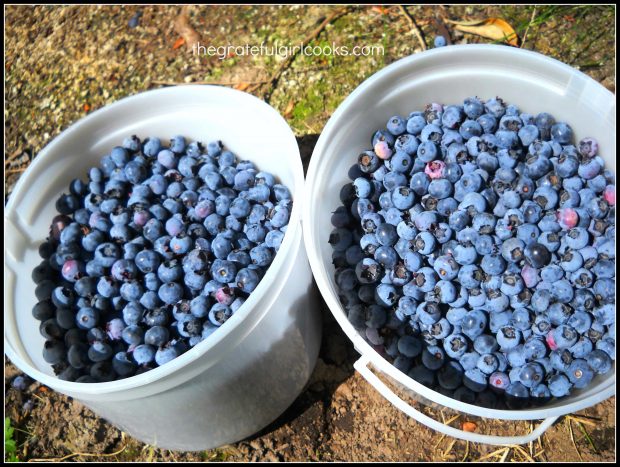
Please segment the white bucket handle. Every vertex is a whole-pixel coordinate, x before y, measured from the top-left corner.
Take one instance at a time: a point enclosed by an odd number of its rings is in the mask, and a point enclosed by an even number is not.
[[[558,417],[551,417],[544,419],[540,425],[529,434],[521,436],[510,436],[506,437],[480,434],[472,432],[467,432],[441,423],[429,417],[416,409],[404,401],[397,395],[369,369],[368,364],[371,361],[365,356],[363,356],[354,363],[354,368],[385,398],[397,408],[412,418],[430,428],[449,436],[473,442],[494,445],[519,445],[528,443],[538,438],[556,421]]]

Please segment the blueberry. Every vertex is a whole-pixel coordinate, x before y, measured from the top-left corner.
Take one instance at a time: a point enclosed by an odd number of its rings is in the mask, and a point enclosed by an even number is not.
[[[107,343],[99,341],[94,341],[88,349],[88,358],[93,362],[99,362],[107,360],[113,355],[113,351],[111,347]]]
[[[542,382],[544,377],[544,371],[540,364],[534,363],[528,363],[522,367],[519,373],[519,381],[526,387],[530,388],[534,387]]]
[[[163,302],[167,304],[173,304],[177,302],[181,299],[183,295],[183,291],[182,287],[178,284],[173,282],[169,282],[161,285],[158,291],[158,296],[161,300]]]
[[[552,396],[557,397],[562,397],[568,395],[572,385],[568,378],[561,374],[557,374],[550,377],[548,381],[547,385]]]
[[[517,329],[511,326],[505,326],[500,328],[496,335],[497,342],[503,350],[508,350],[513,349],[520,343],[521,337],[521,332]]]
[[[136,369],[135,363],[130,360],[127,352],[122,351],[115,354],[112,360],[112,367],[115,372],[121,377],[125,377],[133,375]]]
[[[75,318],[77,326],[82,329],[90,329],[96,326],[99,320],[99,311],[95,308],[82,308],[78,310]]]
[[[59,340],[48,340],[44,343],[43,352],[43,357],[46,362],[52,364],[60,363],[64,359],[66,354],[66,350],[65,346],[63,342]]]
[[[460,357],[457,356],[459,363],[465,371],[473,369],[477,367],[478,360],[480,359],[480,354],[474,351],[470,352],[463,353]]]
[[[529,398],[529,391],[522,383],[517,381],[518,382],[512,382],[506,387],[505,391],[506,397],[506,401],[510,408],[517,408],[522,407]]]
[[[232,316],[232,310],[227,306],[219,303],[215,303],[211,308],[208,314],[208,318],[211,323],[215,326],[220,326]]]
[[[597,349],[591,352],[585,356],[586,361],[589,366],[593,370],[598,374],[604,374],[610,371],[612,366],[612,360],[609,354],[603,350]]]
[[[488,379],[488,383],[491,388],[492,389],[498,392],[504,392],[508,387],[511,383],[509,377],[505,373],[497,371],[491,374]]]
[[[155,360],[158,366],[164,365],[175,358],[180,354],[178,349],[172,345],[157,349],[155,356]]]
[[[553,140],[561,144],[570,144],[573,139],[573,131],[571,127],[567,124],[563,122],[558,122],[551,126],[550,133]]]
[[[564,349],[572,347],[576,343],[578,339],[578,333],[571,327],[567,325],[561,324],[557,328],[553,329],[552,334],[553,340],[555,344],[558,349]]]
[[[472,339],[474,339],[480,335],[483,331],[487,324],[488,319],[486,314],[484,311],[477,309],[471,311],[462,319],[461,324],[462,332],[466,335]]]
[[[437,373],[437,379],[440,386],[445,389],[450,390],[455,390],[462,384],[464,373],[463,369],[458,362],[448,361]]]
[[[435,48],[447,46],[447,42],[444,36],[436,36],[433,43]]]
[[[469,97],[464,100],[463,105],[463,109],[465,114],[470,118],[474,119],[480,117],[484,112],[484,104],[479,98],[475,97]]]
[[[584,388],[589,384],[594,376],[594,372],[585,359],[577,358],[579,359],[574,359],[567,369],[566,374],[568,378],[574,387],[579,389]]]
[[[614,325],[615,321],[615,305],[609,304],[604,304],[597,307],[592,310],[592,314],[597,321],[601,324],[608,326]]]
[[[348,268],[339,270],[336,276],[336,281],[339,287],[343,291],[350,291],[354,289],[358,282],[356,276],[355,270]]]
[[[464,386],[473,391],[478,393],[484,391],[487,386],[487,377],[484,372],[477,368],[471,368],[473,369],[466,370],[464,374],[463,381]]]
[[[153,326],[146,331],[144,335],[144,342],[155,347],[161,347],[168,341],[169,333],[167,328],[162,326]]]
[[[488,354],[482,354],[479,358],[477,362],[477,369],[486,375],[490,375],[498,369],[499,363],[497,358],[495,355],[486,353]]]
[[[237,273],[234,281],[239,288],[244,292],[249,293],[253,291],[256,287],[260,279],[259,275],[255,270],[247,268],[241,268]]]
[[[582,335],[573,346],[569,349],[574,358],[585,358],[587,354],[589,354],[594,348],[592,341],[587,337]]]
[[[135,362],[139,365],[145,365],[150,363],[154,361],[156,349],[153,346],[146,344],[139,345],[133,350],[132,355]]]
[[[423,366],[430,370],[438,370],[443,364],[445,360],[445,354],[443,350],[439,347],[435,346],[428,346],[423,350],[421,359]]]

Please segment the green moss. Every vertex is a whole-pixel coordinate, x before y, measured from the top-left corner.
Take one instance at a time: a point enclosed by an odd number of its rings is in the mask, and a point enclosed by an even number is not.
[[[310,119],[317,114],[324,110],[324,103],[322,90],[319,88],[322,86],[317,86],[313,88],[310,88],[301,101],[296,104],[293,111],[293,118],[295,123],[299,124],[301,121]]]
[[[209,74],[208,78],[213,80],[218,79],[222,77],[224,73],[224,69],[219,66],[217,66],[212,69],[210,74]]]
[[[230,458],[230,454],[224,451],[217,449],[213,450],[208,450],[201,453],[202,460],[205,462],[226,462]]]

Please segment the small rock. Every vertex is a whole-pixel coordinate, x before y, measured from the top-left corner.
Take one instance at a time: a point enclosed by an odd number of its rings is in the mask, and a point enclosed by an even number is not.
[[[339,386],[338,387],[335,392],[335,395],[342,397],[348,400],[351,400],[353,396],[351,390],[346,382],[344,383],[343,383]]]

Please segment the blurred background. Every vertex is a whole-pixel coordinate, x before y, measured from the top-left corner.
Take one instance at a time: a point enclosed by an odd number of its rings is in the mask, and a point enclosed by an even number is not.
[[[308,161],[321,129],[339,104],[365,79],[395,60],[433,47],[437,36],[442,36],[448,44],[494,43],[538,51],[579,69],[615,93],[615,7],[582,5],[492,6],[353,6],[11,6],[5,7],[5,196],[9,197],[15,182],[44,146],[78,119],[125,96],[169,85],[218,84],[251,93],[269,102],[286,118],[298,137],[304,163]],[[609,461],[615,459],[615,398],[575,415],[562,418],[541,440],[528,446],[500,448],[476,445],[446,438],[410,420],[374,392],[351,369],[356,353],[329,313],[324,311],[324,339],[318,364],[308,388],[282,417],[260,434],[235,445],[200,453],[173,453],[134,441],[77,403],[34,382],[12,387],[19,370],[5,361],[5,413],[13,428],[5,429],[5,459],[104,461],[335,461]],[[204,55],[191,52],[197,46],[291,45],[365,47],[374,51],[365,56],[327,54],[318,56],[232,53]],[[476,430],[496,434],[524,433],[531,428],[527,422],[502,423],[452,417],[429,408],[428,413],[456,427],[471,422]]]

